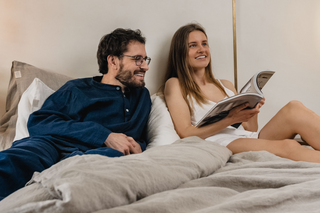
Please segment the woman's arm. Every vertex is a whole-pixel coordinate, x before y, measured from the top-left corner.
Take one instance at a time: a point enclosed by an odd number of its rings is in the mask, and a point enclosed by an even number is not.
[[[252,116],[248,111],[252,113],[252,109],[247,111],[248,112],[240,111],[248,106],[245,104],[240,106],[232,110],[227,117],[218,122],[202,127],[198,128],[191,125],[191,118],[188,106],[182,95],[180,86],[177,78],[171,78],[166,82],[164,92],[166,102],[172,119],[175,127],[175,129],[180,137],[183,138],[191,136],[197,136],[204,139],[213,135],[219,132],[232,124],[245,121],[252,117]]]

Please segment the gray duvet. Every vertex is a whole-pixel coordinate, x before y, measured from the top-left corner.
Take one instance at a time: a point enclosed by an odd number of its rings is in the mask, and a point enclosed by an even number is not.
[[[96,155],[90,155],[76,156],[62,161],[41,173],[35,173],[29,185],[11,195],[0,202],[0,212],[32,213],[37,212],[66,212],[127,213],[157,213],[170,212],[174,213],[201,212],[216,212],[221,213],[228,212],[269,213],[282,212],[320,212],[320,164],[293,161],[281,158],[267,152],[248,152],[234,155],[226,148],[214,143],[205,141],[195,137],[190,137],[176,142],[170,145],[151,148],[140,154],[117,158],[112,158]]]

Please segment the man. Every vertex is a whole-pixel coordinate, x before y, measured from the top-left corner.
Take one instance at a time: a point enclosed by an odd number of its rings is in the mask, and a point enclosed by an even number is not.
[[[40,172],[61,160],[75,155],[90,154],[98,154],[113,157],[117,157],[125,155],[140,153],[146,148],[145,135],[145,128],[151,106],[150,94],[145,87],[144,77],[151,59],[146,55],[145,44],[145,39],[139,30],[135,31],[122,29],[117,29],[102,38],[99,45],[97,55],[100,73],[104,76],[72,80],[68,82],[46,100],[41,109],[29,116],[28,127],[30,137],[14,142],[12,147],[0,153],[0,200],[17,190],[25,185],[35,171]]]

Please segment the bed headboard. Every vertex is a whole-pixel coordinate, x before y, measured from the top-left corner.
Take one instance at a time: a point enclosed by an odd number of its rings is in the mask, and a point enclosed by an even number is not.
[[[273,1],[263,0],[259,1],[249,0],[245,1],[207,0],[170,0],[154,1],[142,0],[138,1],[124,0],[119,1],[113,0],[78,1],[74,0],[37,1],[33,0],[22,2],[18,0],[0,1],[0,30],[1,34],[0,45],[3,50],[0,59],[0,116],[5,113],[5,99],[8,89],[12,61],[22,61],[52,72],[64,74],[73,78],[93,76],[98,74],[96,55],[97,48],[100,38],[104,35],[119,27],[135,29],[140,29],[147,38],[146,48],[148,56],[152,58],[149,71],[146,76],[146,85],[152,95],[160,86],[165,70],[170,42],[174,32],[181,26],[191,22],[198,22],[204,26],[208,35],[211,50],[214,75],[218,78],[229,79],[241,87],[253,74],[260,70],[268,69],[277,71],[277,75],[264,90],[267,100],[263,111],[259,117],[262,126],[285,104],[290,100],[295,99],[299,100],[320,115],[320,99],[313,99],[314,91],[319,91],[318,80],[320,76],[319,69],[320,65],[319,14],[320,4],[316,1],[311,1],[307,4],[303,1]]]
[[[0,14],[1,19],[0,30],[1,34],[0,45],[6,51],[0,58],[0,77],[1,81],[0,88],[0,114],[4,114],[5,97],[7,93],[11,64],[15,60],[25,62],[46,70],[70,76],[74,78],[98,75],[98,67],[96,57],[96,53],[99,41],[101,37],[119,27],[135,29],[140,29],[147,39],[146,48],[148,56],[152,58],[149,71],[146,76],[146,86],[153,95],[160,86],[165,70],[171,38],[176,30],[181,26],[191,22],[197,22],[205,26],[212,48],[215,74],[222,78],[233,79],[232,23],[230,19],[232,12],[232,6],[231,1],[211,0],[200,0],[196,2],[192,0],[133,1],[129,0],[116,1],[112,0],[97,0],[93,3],[88,1],[70,1],[58,0],[50,2],[44,1],[29,1],[22,3],[16,0],[12,0],[5,3],[0,3]]]

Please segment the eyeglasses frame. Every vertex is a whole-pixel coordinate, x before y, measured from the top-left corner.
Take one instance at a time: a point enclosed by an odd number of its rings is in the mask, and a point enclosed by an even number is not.
[[[147,64],[148,65],[149,65],[151,61],[151,58],[147,56],[143,58],[142,56],[132,56],[123,54],[119,56],[124,56],[133,58],[134,59],[137,66],[141,66],[144,60]],[[141,57],[142,60],[136,59],[137,57]],[[139,63],[141,64],[138,64]]]

